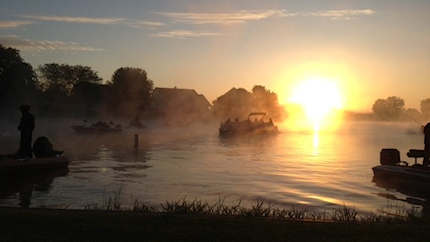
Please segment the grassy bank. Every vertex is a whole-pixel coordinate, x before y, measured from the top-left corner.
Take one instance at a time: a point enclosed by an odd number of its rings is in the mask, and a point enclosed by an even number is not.
[[[406,223],[356,222],[321,222],[297,220],[278,219],[263,217],[237,216],[226,216],[198,214],[150,213],[126,211],[104,211],[88,210],[84,211],[40,209],[22,209],[0,208],[0,241],[379,241],[403,241],[430,241],[430,225],[426,223]]]

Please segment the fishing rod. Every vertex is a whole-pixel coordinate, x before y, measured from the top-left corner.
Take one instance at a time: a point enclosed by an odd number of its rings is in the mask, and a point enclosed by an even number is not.
[[[425,126],[423,124],[412,117],[407,114],[401,110],[400,111],[400,112],[409,118],[422,126]]]

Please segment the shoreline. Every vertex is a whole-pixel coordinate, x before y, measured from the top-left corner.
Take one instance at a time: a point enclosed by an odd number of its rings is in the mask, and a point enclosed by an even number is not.
[[[430,241],[430,224],[406,222],[401,223],[389,222],[330,222],[308,221],[296,219],[282,219],[262,217],[170,213],[119,211],[74,210],[60,209],[40,209],[0,208],[0,215],[1,227],[0,240],[5,241],[125,241],[143,240],[148,241],[285,241],[403,241]]]

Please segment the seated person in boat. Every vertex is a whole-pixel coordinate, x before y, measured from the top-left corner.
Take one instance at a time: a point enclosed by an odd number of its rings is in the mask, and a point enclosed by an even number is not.
[[[33,145],[33,152],[37,158],[40,158],[53,157],[57,155],[59,155],[63,153],[63,151],[60,151],[54,150],[52,144],[46,137],[42,136],[37,138]]]

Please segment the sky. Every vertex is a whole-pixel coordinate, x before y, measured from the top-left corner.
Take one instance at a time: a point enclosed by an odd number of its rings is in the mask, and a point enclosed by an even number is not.
[[[193,89],[202,94],[211,102],[234,87],[252,90],[253,85],[261,85],[278,94],[280,104],[289,103],[300,83],[314,81],[334,84],[340,91],[343,109],[369,113],[375,100],[395,96],[405,99],[405,108],[419,108],[420,101],[430,97],[430,2],[426,0],[331,1],[309,0],[292,1],[260,0],[213,1],[171,0],[124,0],[120,1],[104,0],[67,1],[59,0],[0,0],[0,44],[20,50],[21,56],[36,69],[40,65],[51,63],[90,66],[103,80],[108,81],[116,70],[122,67],[134,67],[146,70],[155,87],[172,87]],[[315,90],[301,95],[314,96]]]

